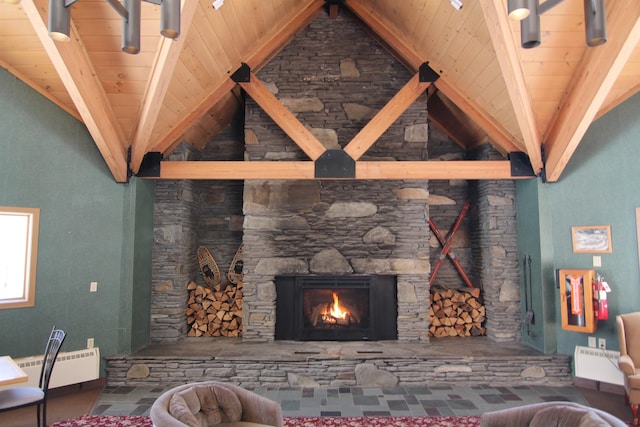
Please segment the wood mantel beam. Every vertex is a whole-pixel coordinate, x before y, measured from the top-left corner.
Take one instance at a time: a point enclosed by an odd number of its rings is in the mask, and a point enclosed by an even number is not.
[[[359,159],[395,121],[399,117],[403,114],[406,110],[429,86],[431,82],[421,82],[419,73],[416,73],[412,79],[385,105],[349,143],[344,149],[347,154],[355,160]]]
[[[533,178],[533,176],[511,176],[511,162],[507,160],[497,160],[495,161],[364,161],[356,162],[356,173],[355,180],[400,180],[405,179],[416,180],[443,179],[447,180],[454,179],[483,180],[522,179]],[[160,166],[160,175],[154,178],[165,179],[219,180],[241,180],[248,179],[263,180],[276,179],[280,180],[319,179],[315,177],[314,162],[306,161],[161,161]]]
[[[255,74],[251,73],[249,82],[237,82],[251,97],[274,121],[303,151],[310,159],[315,161],[326,151],[326,147],[281,103],[257,77]]]

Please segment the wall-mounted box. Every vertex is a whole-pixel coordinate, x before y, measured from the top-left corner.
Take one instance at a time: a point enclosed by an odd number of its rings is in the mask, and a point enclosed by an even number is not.
[[[558,282],[560,290],[560,300],[562,323],[562,329],[572,331],[586,333],[592,333],[596,331],[597,327],[597,320],[595,316],[593,300],[593,282],[595,275],[595,270],[584,270],[562,269],[558,271]]]

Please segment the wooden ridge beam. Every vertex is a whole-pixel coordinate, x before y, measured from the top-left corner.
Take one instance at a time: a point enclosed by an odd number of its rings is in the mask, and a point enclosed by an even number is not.
[[[431,82],[421,82],[419,74],[417,72],[411,80],[382,108],[348,144],[344,149],[347,154],[355,160],[359,159],[395,121],[399,117],[403,114],[406,110],[429,86]]]
[[[346,178],[350,180],[444,180],[457,179],[480,180],[529,179],[535,176],[513,176],[511,172],[511,164],[510,160],[470,161],[357,161],[355,178]],[[143,178],[204,180],[243,180],[247,179],[262,180],[277,179],[275,180],[324,179],[315,177],[314,162],[306,161],[161,161],[159,176]]]

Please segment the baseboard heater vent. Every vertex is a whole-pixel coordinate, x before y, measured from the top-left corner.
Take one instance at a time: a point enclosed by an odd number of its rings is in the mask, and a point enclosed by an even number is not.
[[[624,380],[622,372],[618,369],[618,360],[620,353],[616,351],[580,346],[576,346],[574,354],[575,366],[575,376],[581,378],[589,379],[606,383],[620,385],[624,385]]]
[[[56,361],[50,381],[49,387],[53,388],[95,380],[99,378],[100,356],[98,347],[70,352],[60,352]],[[28,382],[19,384],[26,386],[37,386],[42,367],[43,355],[23,358],[16,358],[15,360],[19,367],[29,375]]]

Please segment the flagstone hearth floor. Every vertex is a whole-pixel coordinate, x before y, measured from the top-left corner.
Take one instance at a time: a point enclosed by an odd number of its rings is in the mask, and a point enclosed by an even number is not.
[[[280,403],[285,416],[341,416],[345,417],[362,416],[442,416],[479,415],[483,412],[532,403],[551,401],[570,401],[588,405],[579,388],[573,387],[520,386],[514,387],[493,387],[486,385],[469,387],[411,387],[407,386],[374,388],[347,387],[325,388],[281,388],[275,389],[261,388],[253,389],[257,393]],[[152,387],[106,386],[92,412],[93,415],[148,415],[151,405],[165,389]]]

